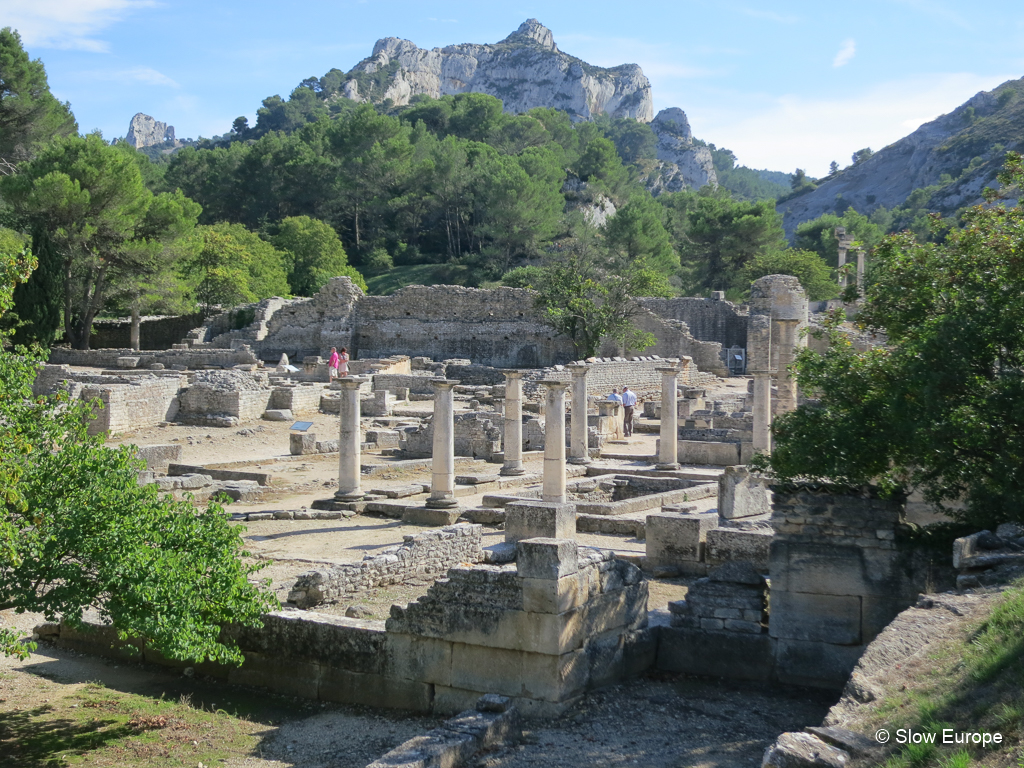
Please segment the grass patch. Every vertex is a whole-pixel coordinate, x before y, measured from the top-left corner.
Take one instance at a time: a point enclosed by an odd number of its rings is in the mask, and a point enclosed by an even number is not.
[[[383,274],[366,279],[370,295],[389,295],[408,285],[433,285],[446,284],[476,287],[479,282],[477,275],[469,266],[461,264],[420,264],[396,267]]]
[[[917,734],[934,734],[934,740],[900,746],[885,763],[885,768],[969,768],[973,766],[1024,766],[1024,605],[1024,581],[1019,581],[1003,594],[987,618],[973,629],[966,640],[950,643],[931,658],[934,664],[929,673],[904,690],[892,693],[877,705],[875,713],[894,737],[899,729],[910,729]],[[943,728],[957,733],[1001,734],[1002,743],[983,746],[973,743],[943,744]]]
[[[156,767],[209,765],[218,763],[231,756],[253,752],[259,738],[255,724],[231,705],[232,714],[222,709],[193,704],[188,695],[172,700],[120,692],[97,684],[88,684],[53,703],[0,713],[0,762],[25,768],[78,765]]]

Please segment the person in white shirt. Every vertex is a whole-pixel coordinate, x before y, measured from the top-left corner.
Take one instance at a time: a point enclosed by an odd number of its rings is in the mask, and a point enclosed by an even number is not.
[[[622,397],[618,393],[617,388],[613,388],[612,393],[608,395],[607,400],[610,401],[621,403],[623,402]]]
[[[627,387],[623,387],[621,399],[624,407],[624,437],[630,437],[633,433],[633,413],[637,400],[636,394]]]

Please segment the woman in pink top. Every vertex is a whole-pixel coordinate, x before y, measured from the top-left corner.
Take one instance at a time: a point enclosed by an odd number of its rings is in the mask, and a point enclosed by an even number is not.
[[[335,347],[332,347],[331,354],[329,360],[329,380],[332,380],[338,376],[338,372],[340,361],[339,355]]]
[[[340,352],[338,370],[338,375],[341,377],[347,376],[348,371],[347,367],[349,359],[349,355],[347,353],[347,348],[343,347]]]

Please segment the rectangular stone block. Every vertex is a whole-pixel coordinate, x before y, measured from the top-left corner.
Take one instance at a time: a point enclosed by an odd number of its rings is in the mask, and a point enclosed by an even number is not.
[[[573,539],[576,533],[575,512],[574,505],[529,500],[510,503],[505,506],[505,541],[512,542],[536,538]]]
[[[718,512],[721,517],[728,519],[735,519],[771,513],[769,493],[766,483],[758,477],[752,476],[746,466],[728,466],[719,478]]]
[[[646,519],[646,553],[648,566],[653,567],[675,566],[680,567],[684,561],[703,562],[707,532],[717,527],[718,518],[716,513],[706,513],[682,515],[669,513],[649,514]]]
[[[409,507],[402,513],[402,521],[409,524],[433,527],[442,527],[455,524],[463,511],[457,507],[449,509],[432,509],[425,507]]]
[[[899,595],[907,596],[909,585],[899,570],[895,551],[861,547],[854,544],[831,544],[826,536],[820,537],[822,541],[812,543],[787,541],[776,535],[770,547],[770,566],[774,589],[788,591],[840,595],[858,595],[890,598]]]
[[[522,582],[523,596],[523,606],[525,610],[540,613],[559,614],[576,608],[585,603],[589,596],[588,582],[583,574],[579,573],[553,580],[549,579],[524,578]]]
[[[452,643],[441,640],[388,632],[387,639],[387,653],[388,661],[384,673],[388,677],[442,685],[451,685]]]
[[[836,690],[841,690],[846,683],[864,649],[861,645],[844,646],[825,643],[783,639],[778,639],[776,643],[776,679],[783,683]],[[737,633],[735,637],[744,637]]]
[[[322,670],[318,694],[318,698],[323,701],[425,712],[430,711],[433,685],[409,680],[398,680],[377,675],[352,672],[334,667],[325,666]]]
[[[823,595],[778,591],[773,589],[771,595],[770,618],[770,634],[777,638],[828,643],[838,645],[861,645],[861,599],[855,596],[837,595]]]
[[[661,670],[742,680],[767,681],[773,679],[775,640],[766,634],[749,634],[733,632],[708,632],[698,629],[675,627],[660,627],[656,667]]]
[[[725,466],[739,465],[741,461],[741,444],[737,442],[713,442],[693,440],[680,440],[678,444],[678,459],[680,463],[690,465]]]
[[[559,656],[457,644],[453,647],[452,686],[464,690],[473,690],[482,693],[491,692],[512,696],[525,696],[530,698],[557,702],[581,693],[586,687],[589,671],[585,654],[581,651],[573,651]]]
[[[297,661],[250,651],[245,654],[245,660],[241,667],[230,669],[227,679],[229,683],[265,688],[277,693],[311,699],[317,699],[322,671],[322,667],[319,663]]]
[[[575,574],[579,569],[577,543],[571,538],[548,538],[539,537],[517,541],[517,555],[516,564],[519,577],[525,579],[557,580],[564,576]]]
[[[751,562],[759,571],[767,572],[769,565],[769,551],[773,535],[771,531],[747,530],[728,528],[716,528],[707,531],[705,546],[705,562],[709,568],[728,562],[740,561]]]

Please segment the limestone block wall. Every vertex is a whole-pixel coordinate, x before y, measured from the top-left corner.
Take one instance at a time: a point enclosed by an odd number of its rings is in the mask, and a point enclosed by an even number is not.
[[[200,420],[196,423],[206,423],[205,419],[212,416],[224,416],[234,418],[236,423],[260,419],[268,407],[273,393],[270,388],[251,390],[231,390],[205,384],[195,384],[183,391],[180,397],[181,407],[180,416],[183,421]]]
[[[232,349],[218,348],[167,350],[140,353],[130,349],[108,349],[76,350],[60,347],[51,348],[48,363],[56,365],[68,365],[101,368],[117,368],[118,359],[124,357],[139,357],[137,368],[146,368],[155,363],[162,364],[166,369],[178,368],[200,369],[205,367],[232,368],[237,365],[257,364],[258,360],[249,347],[244,345]]]
[[[88,434],[116,433],[156,425],[163,421],[174,420],[179,410],[178,394],[181,384],[180,377],[146,377],[127,383],[103,385],[85,385],[79,393],[82,400],[99,400],[103,407],[93,409],[95,417],[88,425]]]
[[[677,298],[643,298],[638,300],[641,305],[660,317],[684,322],[695,339],[708,342],[716,342],[727,348],[735,346],[746,348],[747,320],[747,310],[728,301],[710,298],[681,297]]]
[[[656,369],[667,364],[665,359],[652,356],[641,356],[630,359],[620,358],[600,359],[592,362],[586,378],[588,396],[602,399],[610,393],[613,387],[620,389],[626,385],[636,393],[640,400],[660,399],[661,389],[661,375]],[[523,396],[533,399],[543,398],[541,382],[545,380],[572,381],[572,375],[570,369],[560,365],[527,372],[523,378]],[[681,374],[679,384],[689,384],[684,382]]]
[[[481,525],[461,524],[404,536],[404,543],[373,555],[368,554],[362,562],[309,570],[299,576],[287,599],[303,609],[338,599],[349,593],[403,582],[412,577],[435,576],[460,563],[477,563],[483,559]]]
[[[843,684],[866,645],[900,612],[911,605],[924,587],[911,569],[909,559],[897,550],[896,538],[899,527],[904,523],[903,499],[880,499],[874,491],[864,495],[847,495],[836,489],[794,486],[774,489],[772,524],[776,534],[771,546],[770,569],[772,584],[770,634],[777,642],[777,676],[781,681],[812,685]]]
[[[533,293],[525,289],[502,288],[486,290],[448,286],[409,286],[389,296],[369,296],[359,301],[357,326],[353,342],[359,356],[384,356],[392,354],[422,355],[437,360],[460,358],[495,367],[527,368],[567,362],[572,358],[572,348],[567,339],[555,336],[554,332],[542,323],[533,305]]]
[[[277,386],[273,388],[268,408],[277,409],[290,409],[293,415],[302,415],[316,413],[320,408],[320,400],[326,388],[326,384],[309,382],[296,386]]]
[[[454,456],[470,456],[476,458],[489,459],[493,453],[499,451],[501,446],[503,421],[496,413],[458,413],[454,418]],[[433,421],[428,421],[416,429],[408,430],[402,433],[401,449],[409,457],[419,457],[428,458],[433,455]]]
[[[262,627],[231,630],[246,658],[241,668],[170,661],[138,641],[119,642],[112,627],[95,626],[95,631],[80,631],[66,625],[41,625],[37,631],[52,642],[92,652],[182,667],[195,665],[198,672],[233,683],[263,687],[278,693],[317,700],[447,714],[467,709],[484,693],[507,694],[526,717],[555,717],[573,704],[583,692],[643,671],[655,661],[655,635],[647,628],[647,585],[636,566],[612,559],[612,553],[578,548],[573,540],[533,539],[518,543],[516,564],[455,566],[429,590],[428,595],[404,608],[395,605],[387,622],[359,620],[299,610],[277,611],[264,616]],[[98,615],[86,616],[87,623],[98,626]]]
[[[691,357],[698,370],[709,372],[722,377],[728,377],[729,373],[726,363],[726,348],[718,341],[701,341],[693,337],[685,323],[677,320],[664,318],[646,309],[633,319],[636,326],[642,330],[653,334],[658,341],[655,345],[644,350],[645,354],[656,355],[666,358]],[[613,356],[623,353],[613,341],[607,340],[601,345],[600,352],[602,356]]]

